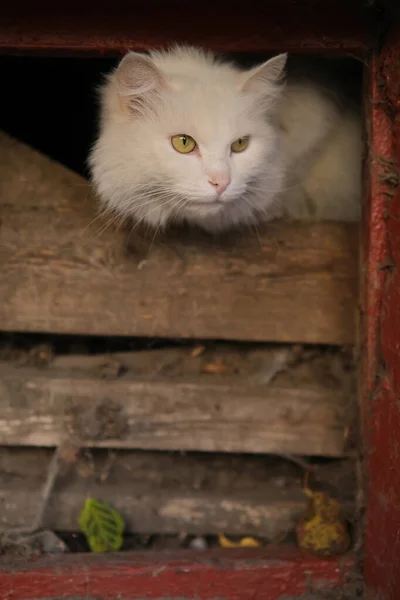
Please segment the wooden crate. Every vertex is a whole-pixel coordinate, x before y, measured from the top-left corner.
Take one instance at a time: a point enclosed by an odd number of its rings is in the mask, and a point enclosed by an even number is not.
[[[125,235],[106,230],[99,238],[100,221],[87,225],[96,216],[83,180],[53,164],[49,172],[47,160],[17,146],[13,140],[2,138],[8,154],[0,153],[0,172],[7,199],[2,221],[0,296],[4,310],[0,316],[1,330],[212,338],[231,340],[347,344],[355,341],[357,282],[356,233],[352,227],[333,225],[305,227],[273,224],[263,231],[259,242],[241,238],[232,252],[229,242],[211,246],[208,241],[155,242],[149,257],[143,255],[143,241],[137,236],[127,249]],[[366,576],[371,600],[377,594],[388,600],[397,599],[399,585],[397,563],[399,513],[396,439],[398,380],[398,285],[395,268],[398,221],[398,90],[399,32],[394,30],[381,55],[375,54],[369,91],[369,206],[365,212],[361,262],[363,278],[361,344],[363,365],[361,402],[365,413],[366,451],[370,472],[366,557]],[[1,8],[0,48],[8,52],[119,53],[127,48],[144,49],[165,44],[169,36],[182,41],[192,30],[191,41],[204,41],[217,50],[273,51],[282,49],[356,54],[374,49],[380,19],[364,3],[310,2],[265,3],[239,15],[219,2],[197,14],[174,4],[186,25],[170,19],[171,9],[149,2],[134,15],[123,5],[111,14],[104,6],[95,11],[73,2],[60,8],[43,1],[33,7],[17,2]],[[354,571],[354,557],[327,561],[303,556],[291,550],[276,549],[253,556],[236,554],[195,557],[159,556],[73,559],[63,562],[49,558],[32,565],[4,565],[0,581],[0,593],[12,600],[90,595],[102,598],[183,597],[278,600],[284,594],[299,596],[311,586],[326,588],[344,584]],[[197,421],[219,416],[202,398],[224,393],[231,403],[233,389],[240,390],[236,406],[249,398],[252,412],[267,395],[256,386],[241,388],[235,383],[172,382],[167,394],[165,381],[118,379],[99,382],[92,374],[68,370],[58,364],[41,372],[31,367],[2,367],[2,443],[29,442],[28,428],[23,435],[23,421],[34,416],[31,407],[33,397],[41,400],[38,428],[31,443],[58,443],[68,422],[68,388],[78,397],[78,411],[95,398],[94,406],[106,388],[131,399],[146,390],[162,392],[161,403],[176,416],[177,404],[166,405],[171,395],[180,393],[196,407],[193,431],[182,442],[186,449],[280,452],[284,447],[273,443],[271,431],[259,427],[255,447],[248,446],[250,436],[240,438],[241,447],[218,447],[234,440],[240,425],[230,418],[230,435],[205,448],[206,435],[193,436]],[[282,390],[267,397],[269,414],[278,401],[299,411],[313,395],[321,410],[314,423],[313,454],[344,455],[347,423],[342,420],[338,430],[334,415],[343,410],[343,400],[327,386],[314,390]],[[261,508],[254,495],[242,501],[239,511],[257,508],[263,527],[281,499],[274,497]],[[285,452],[304,452],[300,429],[285,428]],[[162,429],[144,418],[151,430],[135,445],[141,448],[171,448],[153,444]],[[231,529],[237,513],[220,512],[218,518]],[[131,446],[137,414],[131,412],[126,444]],[[321,423],[333,425],[337,435],[322,440]],[[29,170],[36,189],[30,193],[20,176]],[[216,515],[219,499],[215,495],[202,499]],[[79,313],[71,303],[68,286],[79,300]],[[150,304],[148,298],[155,280],[159,284]],[[161,280],[166,271],[174,293]],[[83,442],[104,446],[89,436]],[[291,504],[291,519],[301,505]],[[178,510],[182,524],[191,520]],[[111,443],[124,447],[119,435]],[[171,499],[182,508],[182,496]],[[27,226],[26,213],[31,216],[33,227]],[[170,426],[163,443],[174,431]],[[221,35],[222,22],[228,34]],[[14,407],[11,397],[20,398]],[[126,297],[133,302],[126,308]]]
[[[204,349],[181,348],[102,355],[65,355],[42,361],[30,355],[19,361],[0,360],[0,460],[12,477],[2,491],[2,521],[9,528],[30,528],[37,513],[51,456],[43,448],[62,447],[66,440],[78,447],[148,450],[267,453],[293,458],[297,455],[343,458],[336,466],[337,477],[347,484],[333,486],[350,521],[355,518],[355,465],[348,439],[355,423],[353,378],[341,388],[331,378],[319,379],[312,369],[284,384],[273,378],[294,350],[290,347],[254,345],[257,341],[351,343],[354,339],[355,303],[357,291],[357,232],[354,226],[273,224],[260,237],[218,241],[177,237],[152,244],[150,253],[143,238],[131,239],[128,252],[124,232],[107,231],[98,218],[85,180],[17,141],[1,133],[2,217],[0,295],[4,309],[0,316],[1,330],[26,332],[197,337],[248,340],[249,347],[204,343]],[[278,477],[265,466],[256,470],[257,458],[176,456],[130,453],[128,457],[117,456],[114,467],[123,480],[130,472],[143,473],[144,465],[153,476],[146,484],[144,476],[123,487],[112,480],[98,485],[81,457],[75,459],[68,473],[63,462],[45,517],[46,527],[74,531],[80,506],[88,494],[112,502],[123,514],[128,532],[253,534],[273,543],[292,535],[308,504],[298,469],[288,474],[283,462]],[[234,480],[238,469],[261,479],[257,490],[246,488],[246,477],[241,477],[233,490],[223,486],[206,489],[197,483],[201,474],[210,478],[216,466],[224,472],[225,479]],[[318,479],[332,491],[332,469],[328,465],[318,472]],[[173,469],[180,486],[166,489],[164,482],[166,470]],[[291,554],[285,560],[289,566],[296,560]],[[95,463],[102,465],[101,455],[94,454]],[[296,585],[303,590],[304,582],[300,576]]]
[[[343,458],[336,466],[336,475],[352,492],[344,495],[329,480],[333,473],[329,465],[318,472],[318,479],[339,497],[350,521],[355,516],[355,465],[348,439],[355,422],[353,377],[342,388],[328,375],[322,379],[311,366],[284,384],[273,379],[291,358],[296,347],[253,345],[260,340],[347,343],[353,342],[357,285],[357,230],[351,226],[333,225],[308,226],[273,224],[259,237],[245,236],[216,240],[178,236],[150,243],[138,235],[126,243],[126,233],[110,229],[97,217],[95,199],[90,196],[87,181],[10,137],[1,133],[2,215],[1,257],[4,274],[0,288],[4,308],[0,317],[2,331],[90,334],[203,337],[203,349],[189,347],[98,355],[73,355],[41,357],[46,347],[13,361],[0,359],[0,443],[3,447],[0,458],[11,477],[3,491],[3,522],[9,528],[30,528],[37,514],[47,471],[51,472],[49,452],[43,448],[63,447],[66,440],[78,447],[142,450],[270,453],[293,459],[295,455]],[[152,480],[136,477],[126,486],[104,480],[100,487],[79,453],[70,468],[61,460],[56,486],[45,512],[46,527],[74,532],[81,502],[89,495],[111,501],[123,514],[128,532],[148,534],[184,531],[190,534],[256,534],[273,543],[292,535],[308,504],[298,467],[288,473],[283,459],[279,478],[271,467],[255,468],[258,458],[173,456],[130,452],[129,457],[118,455],[113,468],[123,481],[130,472],[142,473],[146,465]],[[212,479],[217,464],[227,480],[235,480],[237,468],[261,480],[257,490],[249,488],[243,475],[232,490]],[[252,341],[248,347],[206,343],[205,337]],[[172,468],[180,486],[166,489],[164,472]],[[198,486],[199,476],[213,480],[212,490]],[[94,463],[102,465],[101,455],[94,453]]]

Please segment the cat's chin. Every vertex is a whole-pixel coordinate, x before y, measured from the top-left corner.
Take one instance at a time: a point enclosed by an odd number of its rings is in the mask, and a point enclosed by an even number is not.
[[[204,214],[204,215],[212,213],[213,214],[218,212],[222,209],[224,204],[221,200],[217,199],[212,201],[194,201],[190,203],[185,206],[185,211],[192,213],[200,214]]]

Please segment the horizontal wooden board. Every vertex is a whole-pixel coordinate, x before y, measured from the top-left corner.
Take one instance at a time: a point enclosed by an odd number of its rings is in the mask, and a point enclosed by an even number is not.
[[[221,550],[196,553],[189,551],[170,553],[155,552],[70,555],[40,557],[30,561],[3,558],[0,568],[0,597],[12,600],[112,600],[197,600],[249,600],[292,600],[309,598],[320,600],[336,596],[342,589],[347,596],[348,582],[353,580],[357,562],[353,556],[335,557],[326,559],[305,554],[291,545],[257,550]]]
[[[84,179],[1,133],[0,138],[0,187],[1,219],[0,242],[0,329],[10,331],[228,339],[339,344],[353,342],[357,292],[357,259],[358,237],[356,227],[337,224],[306,225],[294,224],[270,224],[257,234],[249,231],[229,235],[217,240],[201,235],[184,232],[150,241],[132,233],[128,240],[124,231],[117,232],[96,216],[96,206],[87,183]]]
[[[38,0],[33,4],[26,0],[17,0],[13,3],[3,4],[0,11],[0,48],[4,51],[58,51],[97,54],[101,52],[118,53],[131,49],[145,50],[163,47],[176,42],[203,45],[225,52],[282,50],[297,51],[359,52],[369,50],[374,42],[374,34],[377,28],[377,19],[370,5],[362,0],[350,2],[344,0],[307,0],[300,2],[285,0],[265,2],[251,2],[245,10],[242,5],[219,0],[201,5],[189,5],[181,0],[174,0],[168,4],[155,0],[138,5],[123,1],[116,4],[106,0],[102,4],[87,2],[83,5],[75,0],[56,5],[48,0]]]
[[[68,370],[50,366],[44,369],[0,363],[0,445],[57,446],[66,439],[75,440],[78,444],[97,447],[265,453],[289,453],[303,455],[341,456],[345,453],[348,430],[352,420],[352,400],[345,389],[331,387],[313,382],[269,385],[242,377],[220,377],[206,376],[170,378],[166,376],[134,377],[130,372],[110,377],[99,371],[90,373],[72,369]]]
[[[303,483],[302,471],[291,462],[271,457],[236,456],[138,452],[115,452],[99,451],[74,453],[71,449],[64,452],[66,460],[60,460],[57,478],[46,508],[41,526],[46,529],[75,532],[78,528],[78,516],[87,496],[94,497],[110,503],[120,511],[126,524],[126,532],[143,534],[160,533],[215,534],[222,532],[230,534],[257,535],[271,542],[280,540],[293,530],[306,511],[308,499],[302,489]],[[41,494],[53,452],[49,449],[0,448],[0,473],[1,529],[30,529],[41,506]],[[318,477],[312,479],[312,486],[317,480],[319,489],[325,489],[339,500],[347,517],[352,519],[354,514],[354,463],[345,460],[319,466]]]

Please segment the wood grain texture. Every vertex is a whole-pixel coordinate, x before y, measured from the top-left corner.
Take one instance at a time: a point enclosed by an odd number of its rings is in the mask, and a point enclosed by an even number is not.
[[[217,550],[206,552],[154,552],[98,554],[93,553],[43,557],[30,561],[3,558],[0,568],[0,597],[10,600],[53,600],[57,599],[72,600],[144,600],[191,600],[195,598],[199,600],[249,600],[290,600],[303,600],[313,592],[328,596],[348,587],[347,583],[354,576],[355,560],[352,556],[325,559],[306,555],[291,545],[266,547],[260,550],[244,549]]]
[[[303,484],[300,469],[291,462],[273,457],[262,457],[221,455],[138,452],[76,451],[64,449],[67,460],[61,460],[57,480],[46,511],[42,527],[57,531],[76,531],[78,516],[87,496],[108,501],[120,511],[126,524],[126,532],[146,534],[156,533],[167,534],[182,532],[189,534],[216,534],[222,531],[229,534],[257,535],[271,542],[280,540],[294,529],[295,525],[306,511],[308,499],[302,488]],[[41,493],[53,453],[51,449],[35,448],[0,448],[0,474],[1,528],[30,528],[39,509]],[[320,466],[318,477],[319,486],[335,494],[350,519],[354,513],[354,491],[351,483],[354,476],[353,461],[344,460]]]
[[[257,460],[226,456],[194,455],[184,456],[158,453],[126,452],[110,453],[97,451],[90,454],[78,452],[71,461],[71,451],[67,456],[69,460],[61,463],[56,485],[46,511],[43,527],[58,531],[77,531],[78,516],[87,496],[109,502],[123,515],[127,532],[144,534],[159,533],[217,534],[222,531],[232,534],[255,534],[275,542],[294,530],[295,525],[307,509],[307,497],[302,490],[302,482],[294,466],[283,462],[278,468]],[[41,493],[52,453],[43,449],[4,449],[0,450],[1,501],[2,505],[1,528],[30,528],[39,509]]]
[[[138,378],[127,375],[114,379],[104,379],[75,372],[54,369],[40,370],[27,367],[15,367],[7,364],[0,367],[0,445],[56,446],[69,439],[81,445],[100,447],[169,450],[189,450],[262,453],[288,453],[306,455],[341,456],[345,451],[346,433],[349,423],[348,400],[343,391],[319,385],[282,386],[251,385],[232,377],[215,383],[206,376],[176,381],[158,377],[152,379]]]
[[[364,450],[367,487],[367,502],[364,556],[365,579],[372,597],[398,600],[400,585],[400,572],[396,558],[400,551],[400,480],[398,476],[400,415],[399,410],[400,386],[400,321],[399,317],[400,293],[400,82],[400,23],[392,17],[385,43],[371,65],[367,98],[369,146],[368,167],[368,208],[365,212],[363,282],[364,295],[362,299],[363,317],[363,368],[360,381],[365,446]]]
[[[120,0],[116,3],[105,0],[101,5],[90,2],[81,3],[74,0],[57,5],[47,0],[39,0],[33,4],[26,0],[16,0],[12,3],[3,3],[0,13],[0,50],[10,52],[52,52],[57,51],[67,53],[120,53],[129,50],[144,50],[163,47],[175,42],[205,45],[219,51],[243,52],[279,50],[347,53],[368,51],[374,43],[379,14],[370,3],[361,0],[350,2],[346,0],[282,0],[278,2],[250,2],[245,7],[220,0],[200,5],[190,4],[177,0],[167,3],[154,0],[139,4]]]
[[[244,340],[343,344],[353,342],[357,283],[357,231],[354,227],[335,224],[310,225],[288,224],[269,224],[258,236],[253,232],[232,233],[218,240],[189,232],[163,237],[151,243],[131,234],[128,246],[124,232],[118,233],[96,218],[95,204],[86,180],[2,134],[0,138],[0,191],[1,213],[0,249],[0,330],[87,334],[234,339]]]

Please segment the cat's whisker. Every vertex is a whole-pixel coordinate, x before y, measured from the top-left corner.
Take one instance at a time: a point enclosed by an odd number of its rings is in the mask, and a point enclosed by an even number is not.
[[[166,193],[160,194],[149,193],[148,198],[151,198],[145,202],[138,204],[131,199],[127,200],[120,205],[120,209],[128,208],[136,210],[143,207],[153,204],[157,203],[165,198],[171,198],[171,192],[169,191],[164,192]],[[140,199],[144,199],[143,194],[140,194]]]
[[[84,229],[83,232],[84,235],[88,229],[99,219],[103,217],[107,214],[109,214],[110,210],[109,209],[105,209],[99,213],[96,217],[92,219]]]
[[[155,230],[154,234],[151,241],[149,250],[148,251],[148,255],[149,255],[154,245],[155,240],[158,233],[161,227],[161,222],[160,222]]]
[[[186,202],[186,198],[182,197],[176,195],[174,199],[178,198],[177,202],[171,206],[170,205],[167,209],[169,213],[169,219],[172,220],[176,220],[179,213],[179,210]],[[174,210],[177,208],[178,210]]]
[[[179,213],[179,209],[183,210],[191,201],[190,198],[183,197],[180,202],[178,202],[176,206],[175,204],[173,208],[172,206],[171,212],[178,204],[178,210],[176,211],[176,215],[177,217]]]
[[[260,248],[262,248],[262,244],[259,232],[258,226],[254,224],[250,224],[249,223],[248,228],[252,233],[255,233],[257,239],[259,244]]]
[[[126,219],[126,216],[122,215],[119,212],[112,217],[104,224],[100,227],[98,231],[95,233],[89,238],[87,243],[92,242],[99,237],[112,225],[119,220],[122,219],[122,220],[120,224],[121,227],[123,223]]]
[[[176,197],[172,197],[167,201],[159,205],[158,205],[144,215],[136,222],[129,235],[129,239],[134,230],[138,227],[137,226],[153,212],[160,209],[176,199]]]
[[[157,227],[154,233],[153,237],[151,241],[150,247],[148,253],[150,253],[153,247],[155,239],[162,225],[162,223],[160,222]],[[180,205],[178,204],[185,200],[185,199],[180,198],[177,203],[173,205],[170,209],[170,212],[172,212],[175,206]]]
[[[358,55],[354,54],[350,52],[346,52],[347,55],[356,60],[362,63],[365,67],[370,68],[371,65],[370,64],[366,59]]]
[[[268,217],[271,213],[271,207],[260,207],[257,205],[252,203],[246,198],[242,198],[247,205],[254,211],[261,216],[262,220],[267,220]]]

